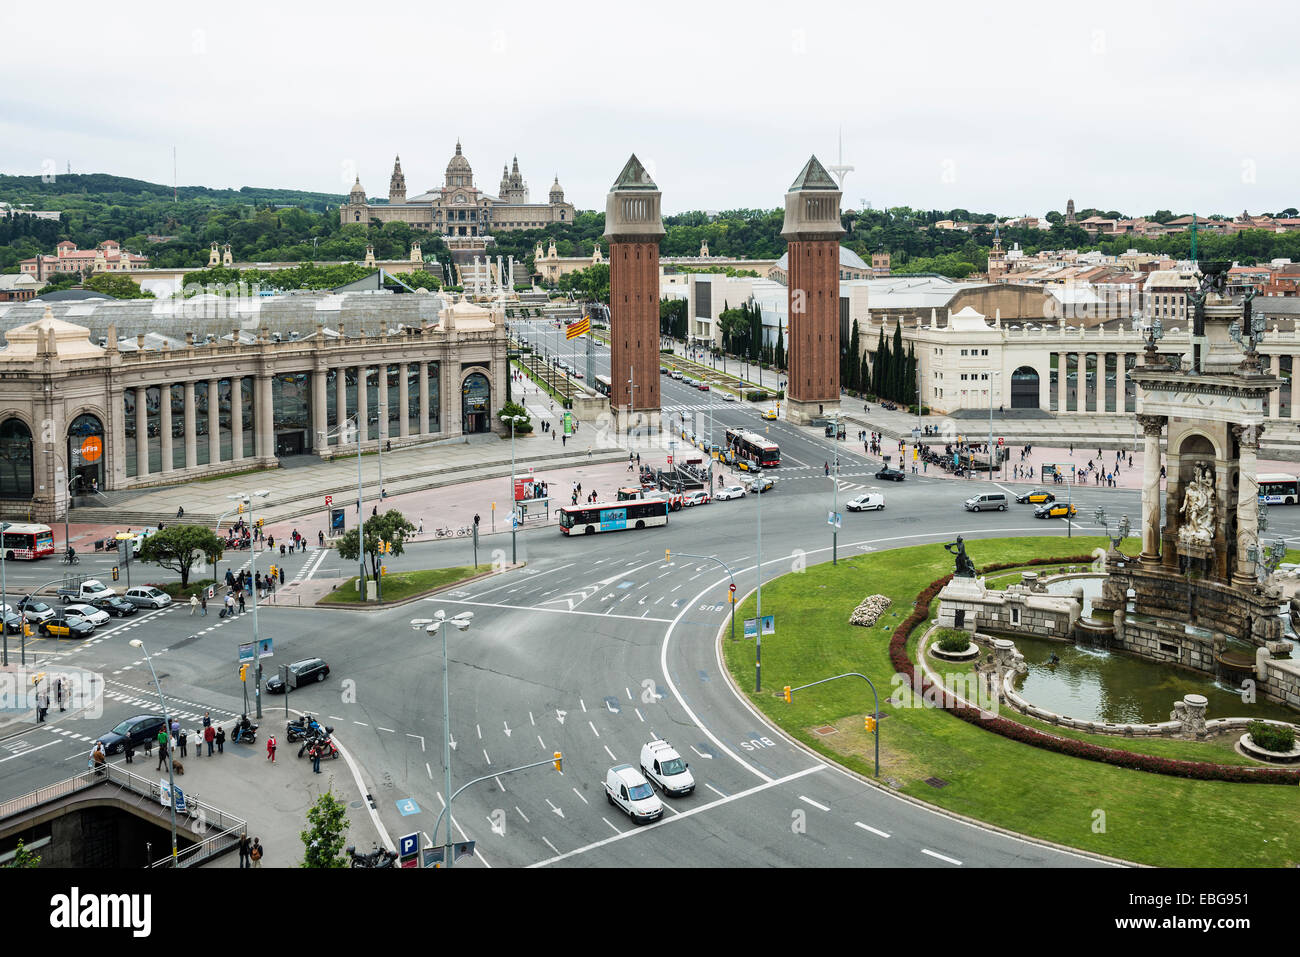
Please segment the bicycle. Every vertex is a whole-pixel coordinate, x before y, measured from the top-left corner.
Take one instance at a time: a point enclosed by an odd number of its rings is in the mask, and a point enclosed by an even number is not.
[[[61,559],[61,563],[65,565],[80,565],[80,557],[77,555],[68,556],[65,552]]]
[[[441,539],[447,537],[451,537],[455,534],[452,529],[448,527],[443,527],[434,529],[435,538]]]
[[[462,526],[456,530],[457,537],[467,537],[472,534],[471,526]]]

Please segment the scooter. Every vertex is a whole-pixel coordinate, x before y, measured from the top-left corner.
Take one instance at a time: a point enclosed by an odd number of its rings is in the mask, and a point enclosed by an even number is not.
[[[334,728],[326,725],[322,730],[305,738],[300,747],[298,757],[303,757],[310,748],[320,748],[322,757],[337,758],[339,754],[330,737]]]
[[[236,723],[235,727],[230,739],[232,743],[236,742],[250,744],[255,743],[258,725],[249,722],[245,714],[240,721]]]
[[[319,732],[322,726],[308,714],[287,723],[286,728],[287,739],[291,742],[314,735]]]

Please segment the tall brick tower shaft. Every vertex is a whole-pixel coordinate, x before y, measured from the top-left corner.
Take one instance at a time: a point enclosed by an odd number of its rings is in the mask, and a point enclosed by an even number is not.
[[[813,155],[788,190],[782,236],[788,240],[788,273],[789,369],[787,389],[787,418],[804,425],[817,416],[838,411],[840,398],[839,239],[844,232],[840,220],[840,190],[822,164]]]
[[[605,237],[610,242],[611,408],[617,430],[644,427],[660,429],[659,339],[659,243],[665,232],[661,219],[661,192],[637,158],[632,155],[608,194]]]

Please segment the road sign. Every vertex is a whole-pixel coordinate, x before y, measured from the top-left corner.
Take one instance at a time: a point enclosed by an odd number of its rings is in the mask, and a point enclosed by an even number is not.
[[[238,647],[238,662],[242,664],[255,661],[256,656],[254,649],[254,645],[251,641],[246,643],[241,643]]]
[[[420,813],[420,807],[412,798],[407,798],[396,801],[396,805],[399,812],[403,817]]]
[[[419,832],[400,836],[398,844],[399,868],[415,868],[419,866]]]

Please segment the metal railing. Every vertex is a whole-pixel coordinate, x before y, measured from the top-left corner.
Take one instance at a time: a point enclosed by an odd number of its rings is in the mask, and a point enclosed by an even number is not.
[[[159,783],[127,771],[124,767],[105,764],[100,770],[88,769],[72,777],[38,789],[0,804],[0,821],[32,810],[45,804],[71,796],[104,783],[113,784],[161,806],[162,789]],[[186,794],[186,815],[191,834],[208,832],[178,854],[178,866],[193,866],[225,852],[237,844],[240,837],[247,829],[247,821]],[[173,862],[169,856],[152,863],[148,867],[169,867]]]

